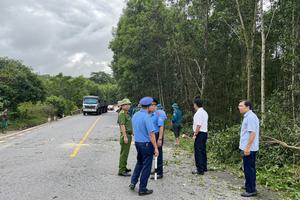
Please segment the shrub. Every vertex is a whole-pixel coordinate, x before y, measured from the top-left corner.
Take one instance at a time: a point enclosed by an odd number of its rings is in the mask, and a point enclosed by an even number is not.
[[[12,122],[12,128],[26,128],[38,125],[47,122],[48,116],[54,113],[54,109],[52,106],[44,104],[40,102],[34,104],[31,102],[24,102],[26,103],[22,103],[18,104],[17,109],[16,115],[17,115],[16,119]]]
[[[61,116],[66,112],[67,108],[67,104],[66,100],[62,97],[54,96],[49,96],[51,97],[47,97],[46,102],[48,105],[52,105],[53,106],[55,110],[55,114],[59,116]]]
[[[240,127],[239,125],[238,125],[231,127],[219,132],[211,133],[209,136],[208,144],[208,148],[211,153],[212,157],[222,163],[226,164],[239,163],[241,158],[239,150]]]

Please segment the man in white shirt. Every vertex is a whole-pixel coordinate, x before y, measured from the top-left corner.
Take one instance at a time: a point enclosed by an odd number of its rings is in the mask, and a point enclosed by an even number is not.
[[[194,107],[196,111],[196,112],[193,119],[193,125],[194,137],[193,135],[194,143],[194,151],[195,161],[197,169],[196,171],[193,171],[193,174],[204,175],[204,172],[207,172],[207,163],[206,144],[208,136],[208,116],[207,112],[203,109],[203,102],[200,98],[196,97],[194,101]]]

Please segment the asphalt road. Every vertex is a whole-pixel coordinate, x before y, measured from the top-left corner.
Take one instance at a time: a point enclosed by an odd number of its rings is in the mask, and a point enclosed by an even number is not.
[[[117,124],[117,114],[111,112],[100,116],[83,116],[79,115],[48,124],[42,127],[11,137],[0,140],[0,200],[49,200],[53,199],[64,200],[109,200],[118,199],[122,200],[147,199],[173,200],[186,199],[244,199],[239,196],[239,186],[243,182],[224,173],[210,172],[205,177],[197,177],[190,174],[193,165],[191,157],[178,150],[170,143],[165,145],[165,178],[156,182],[150,179],[148,187],[154,190],[154,194],[146,197],[139,197],[136,191],[130,191],[128,187],[131,179],[117,176],[120,145],[119,144],[119,132]],[[129,160],[129,168],[134,168],[136,154],[134,145],[132,145]]]

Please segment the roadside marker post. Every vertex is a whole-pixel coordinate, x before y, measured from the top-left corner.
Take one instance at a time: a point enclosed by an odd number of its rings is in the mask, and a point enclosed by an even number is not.
[[[155,182],[157,179],[157,163],[158,159],[156,155],[155,157],[155,165],[154,178]]]

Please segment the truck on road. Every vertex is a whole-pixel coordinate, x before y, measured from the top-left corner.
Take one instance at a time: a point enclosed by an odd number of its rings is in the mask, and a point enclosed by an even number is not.
[[[95,114],[99,115],[103,113],[106,113],[108,109],[107,107],[108,107],[106,103],[103,100],[102,102],[98,96],[86,96],[84,97],[83,98],[83,108],[82,106],[83,115],[91,114]]]

